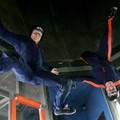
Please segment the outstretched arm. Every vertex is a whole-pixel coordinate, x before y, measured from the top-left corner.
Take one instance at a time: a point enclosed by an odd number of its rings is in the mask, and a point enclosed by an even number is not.
[[[69,79],[71,79],[76,82],[84,82],[93,86],[93,87],[100,88],[105,88],[105,86],[103,84],[97,83],[97,79],[93,78],[95,77],[89,76],[81,76],[79,77],[69,77]]]
[[[72,77],[68,77],[68,79],[72,79],[73,81],[80,82],[84,82],[85,80],[90,81],[94,81],[94,78],[91,76],[81,76],[75,77],[77,76],[74,77],[73,75]]]
[[[117,11],[117,7],[113,7],[111,10],[111,12],[109,16],[108,17],[107,24],[104,35],[103,36],[101,40],[99,48],[97,54],[104,59],[105,59],[109,61],[110,61],[111,57],[112,48],[113,34],[113,20],[115,15]]]
[[[11,32],[6,29],[1,22],[0,20],[0,36],[1,40],[2,40],[8,43],[14,47],[16,47],[20,46],[20,45],[22,41],[22,37],[21,36]]]

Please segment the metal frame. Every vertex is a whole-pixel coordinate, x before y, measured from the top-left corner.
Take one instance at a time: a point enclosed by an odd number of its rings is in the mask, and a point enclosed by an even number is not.
[[[4,108],[4,107],[8,106],[8,107],[7,111],[8,109],[7,113],[8,113],[7,115],[5,111],[1,111],[0,114],[2,116],[4,116],[8,118],[8,120],[11,120],[9,119],[10,113],[9,115],[10,111],[9,100],[10,100],[9,97],[9,93],[5,91],[0,89],[0,96],[3,97],[0,101],[0,109]]]
[[[25,97],[19,94],[16,94],[16,95],[12,97],[10,102],[11,104],[10,116],[10,120],[16,120],[16,103],[24,104],[25,105],[35,108],[39,110],[39,119],[41,120],[45,120],[45,112],[43,108],[43,106],[40,102],[32,100],[32,99]]]

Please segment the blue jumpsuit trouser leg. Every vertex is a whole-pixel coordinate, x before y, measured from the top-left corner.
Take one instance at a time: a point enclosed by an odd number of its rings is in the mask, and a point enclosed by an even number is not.
[[[67,97],[70,93],[72,86],[72,82],[73,84],[72,80],[65,80],[61,78],[61,77],[51,73],[44,71],[42,71],[38,74],[34,73],[30,67],[19,57],[15,55],[14,54],[10,56],[4,52],[0,51],[0,72],[3,73],[7,72],[12,69],[16,76],[19,81],[27,83],[34,85],[42,85],[50,87],[57,87],[59,88],[56,95],[54,104],[56,108],[62,108],[67,98]]]

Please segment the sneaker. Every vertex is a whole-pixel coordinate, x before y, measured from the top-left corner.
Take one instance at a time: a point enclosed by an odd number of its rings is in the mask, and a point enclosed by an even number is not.
[[[115,16],[118,9],[117,7],[112,7],[111,10],[111,14],[110,12],[109,18],[114,18],[114,16]]]
[[[75,113],[76,113],[76,109],[74,108],[69,108],[68,105],[64,105],[66,106],[60,110],[56,110],[58,109],[54,108],[54,113],[56,116],[61,115],[71,115]]]

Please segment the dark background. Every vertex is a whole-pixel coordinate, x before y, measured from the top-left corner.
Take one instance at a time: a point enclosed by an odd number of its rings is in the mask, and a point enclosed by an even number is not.
[[[99,0],[83,0],[79,1],[75,0],[34,0],[17,0],[16,7],[20,8],[21,19],[21,23],[19,18],[15,18],[11,21],[9,20],[10,25],[7,25],[8,28],[13,28],[9,26],[15,26],[11,24],[17,24],[16,28],[11,30],[18,33],[19,34],[25,34],[29,35],[29,31],[32,26],[36,24],[42,26],[44,30],[44,34],[41,43],[40,43],[44,50],[44,55],[46,62],[48,62],[53,65],[60,67],[59,62],[61,61],[63,62],[63,66],[74,66],[74,64],[70,62],[70,60],[73,62],[79,60],[80,54],[86,50],[88,50],[95,51],[98,47],[100,39],[101,38],[104,31],[106,20],[109,13],[111,6],[115,6],[119,7],[120,3],[118,0],[105,0],[107,1]],[[119,34],[120,24],[119,22],[120,18],[120,14],[119,9],[117,15],[115,22],[115,39],[113,45],[114,47],[118,45],[120,41],[119,38],[120,38]],[[8,20],[4,20],[4,23],[8,24]],[[2,14],[2,19],[3,19],[5,15],[3,16]]]

